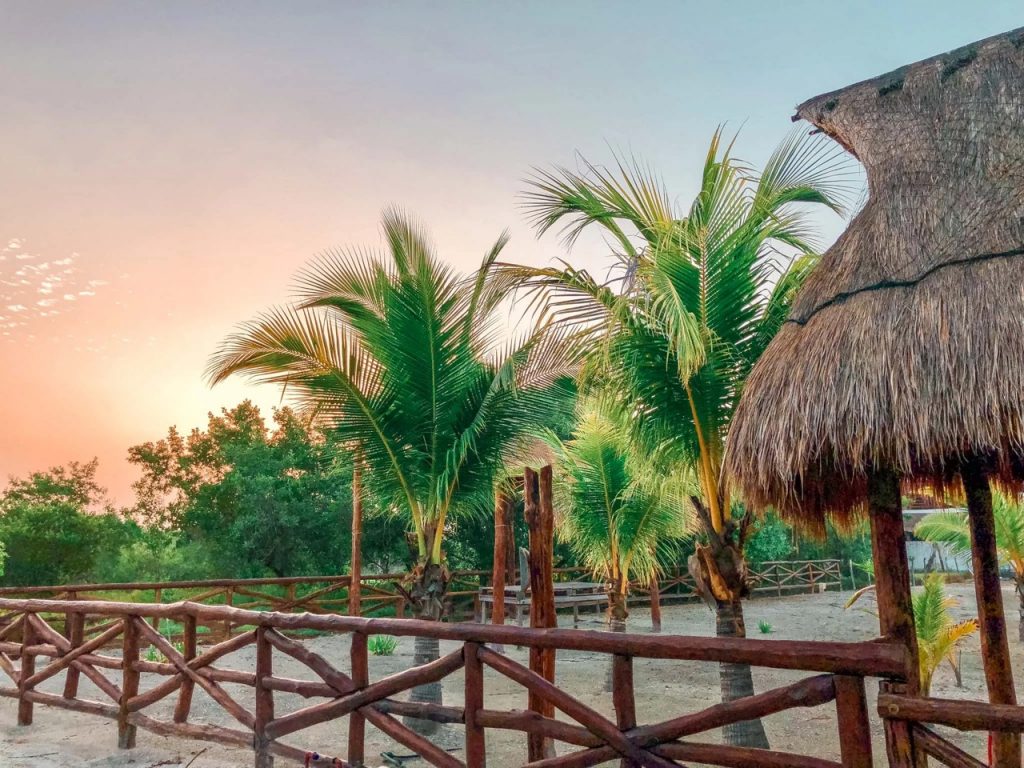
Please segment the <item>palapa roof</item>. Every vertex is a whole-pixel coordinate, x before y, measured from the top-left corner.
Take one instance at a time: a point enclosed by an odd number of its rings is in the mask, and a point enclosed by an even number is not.
[[[919,483],[949,477],[967,452],[985,455],[1004,481],[1024,480],[1024,173],[1024,27],[810,100],[796,112],[852,152],[866,166],[869,200],[809,278],[796,299],[790,317],[754,369],[737,410],[728,441],[726,470],[733,488],[758,509],[770,505],[813,526],[821,526],[825,514],[847,515],[864,504],[868,467],[890,465]]]

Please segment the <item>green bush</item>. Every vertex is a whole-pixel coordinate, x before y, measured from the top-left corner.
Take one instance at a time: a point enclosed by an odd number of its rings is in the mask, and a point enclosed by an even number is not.
[[[398,642],[395,637],[383,635],[376,635],[369,638],[368,647],[371,653],[376,656],[391,656],[397,648]]]

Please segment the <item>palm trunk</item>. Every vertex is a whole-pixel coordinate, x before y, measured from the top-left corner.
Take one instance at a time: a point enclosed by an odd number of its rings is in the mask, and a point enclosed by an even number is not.
[[[1018,638],[1020,642],[1024,643],[1024,574],[1018,574],[1014,571],[1014,577],[1015,585],[1019,600],[1019,609]]]
[[[750,665],[723,662],[720,666],[720,679],[722,702],[728,702],[754,695],[754,689]],[[723,737],[726,744],[737,746],[768,749],[769,744],[761,719],[756,719],[723,726]],[[738,599],[732,601],[719,603],[716,612],[716,637],[741,638],[746,637],[742,602]]]
[[[448,574],[442,565],[431,564],[417,566],[413,573],[414,580],[409,595],[415,607],[417,618],[423,620],[440,621],[443,611],[443,602],[448,588]],[[414,640],[414,666],[420,666],[437,660],[440,656],[439,639],[417,636]],[[410,693],[410,701],[437,705],[443,704],[443,684],[439,681],[415,686]],[[442,728],[437,722],[406,716],[403,720],[405,724],[416,732],[428,738],[437,734]]]
[[[609,604],[607,616],[610,632],[625,632],[628,615],[627,600],[626,595],[621,592],[613,585],[609,585],[608,594]],[[614,687],[614,656],[610,656],[605,681],[604,692],[611,692]]]
[[[708,540],[707,545],[698,545],[694,554],[689,558],[688,567],[697,591],[716,615],[716,636],[731,638],[746,638],[742,601],[749,593],[748,570],[743,554],[743,547],[751,520],[749,513],[737,523],[728,520],[721,531],[716,530],[709,512],[701,499],[694,497],[692,503],[704,525]],[[754,690],[750,666],[746,664],[722,663],[720,667],[720,684],[723,703],[754,695]],[[771,748],[760,718],[723,727],[724,742],[731,746],[766,749]]]

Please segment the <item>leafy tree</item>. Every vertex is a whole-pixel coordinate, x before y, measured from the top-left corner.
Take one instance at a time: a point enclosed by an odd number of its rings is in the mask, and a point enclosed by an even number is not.
[[[1019,639],[1024,643],[1024,506],[1004,493],[993,493],[993,510],[997,546],[1000,557],[1011,569],[1020,602],[1019,611]],[[949,544],[956,554],[971,556],[971,540],[967,512],[943,511],[928,515],[915,527],[915,535],[926,541]]]
[[[721,481],[726,433],[749,371],[786,318],[792,298],[813,263],[808,224],[801,203],[838,209],[835,154],[823,154],[818,145],[796,136],[779,146],[758,178],[723,147],[719,131],[708,149],[698,195],[688,210],[677,210],[660,181],[639,164],[620,161],[612,170],[585,162],[581,173],[562,168],[536,175],[526,196],[526,206],[540,234],[560,225],[570,247],[587,228],[601,228],[615,248],[611,279],[603,283],[567,264],[553,268],[510,267],[508,273],[529,289],[583,343],[601,342],[596,374],[634,409],[631,422],[645,444],[660,446],[655,459],[668,466],[679,462],[694,469],[702,491],[693,498],[706,538],[690,561],[691,570],[716,611],[719,636],[745,636],[741,599],[749,593],[748,572],[742,554],[753,517],[731,518],[728,490]],[[749,666],[722,665],[722,690],[725,701],[753,694]],[[746,746],[768,746],[759,720],[725,728],[726,742]],[[799,255],[794,259],[781,257],[780,250]]]
[[[423,234],[402,214],[390,210],[382,216],[387,252],[380,256],[360,249],[326,254],[301,276],[302,296],[298,306],[268,311],[227,339],[210,364],[211,379],[216,383],[236,373],[281,386],[340,442],[360,447],[367,495],[385,511],[402,517],[411,526],[417,560],[409,579],[409,595],[422,619],[439,619],[449,578],[444,555],[446,533],[459,518],[491,509],[494,479],[511,449],[543,428],[553,415],[563,412],[571,395],[557,337],[534,331],[511,342],[504,341],[498,311],[508,284],[497,279],[494,264],[508,238],[500,237],[473,276],[461,277],[439,260]],[[416,661],[422,663],[438,657],[438,641],[417,637]],[[440,701],[439,685],[413,692],[416,698]]]
[[[0,541],[4,542],[7,554],[2,583],[12,585],[51,585],[85,580],[92,574],[98,562],[114,557],[130,536],[129,525],[108,506],[104,489],[96,481],[97,460],[85,463],[71,462],[67,465],[33,473],[26,478],[11,478],[8,486],[0,496]]]
[[[793,530],[774,513],[770,512],[752,522],[745,546],[744,554],[749,564],[756,567],[766,562],[786,559],[793,551]],[[742,519],[745,513],[741,511],[733,516]]]

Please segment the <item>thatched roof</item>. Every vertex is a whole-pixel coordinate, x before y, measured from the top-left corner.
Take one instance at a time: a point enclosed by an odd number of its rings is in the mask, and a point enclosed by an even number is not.
[[[909,477],[923,482],[955,473],[959,458],[969,451],[986,455],[1005,480],[1021,480],[1024,442],[1024,29],[1019,29],[813,99],[798,107],[797,117],[808,120],[852,152],[867,168],[869,201],[822,260],[798,296],[790,317],[753,371],[736,414],[728,442],[727,470],[734,488],[757,508],[772,505],[788,515],[819,526],[825,513],[843,515],[857,509],[865,499],[866,469],[873,464],[894,466]]]

